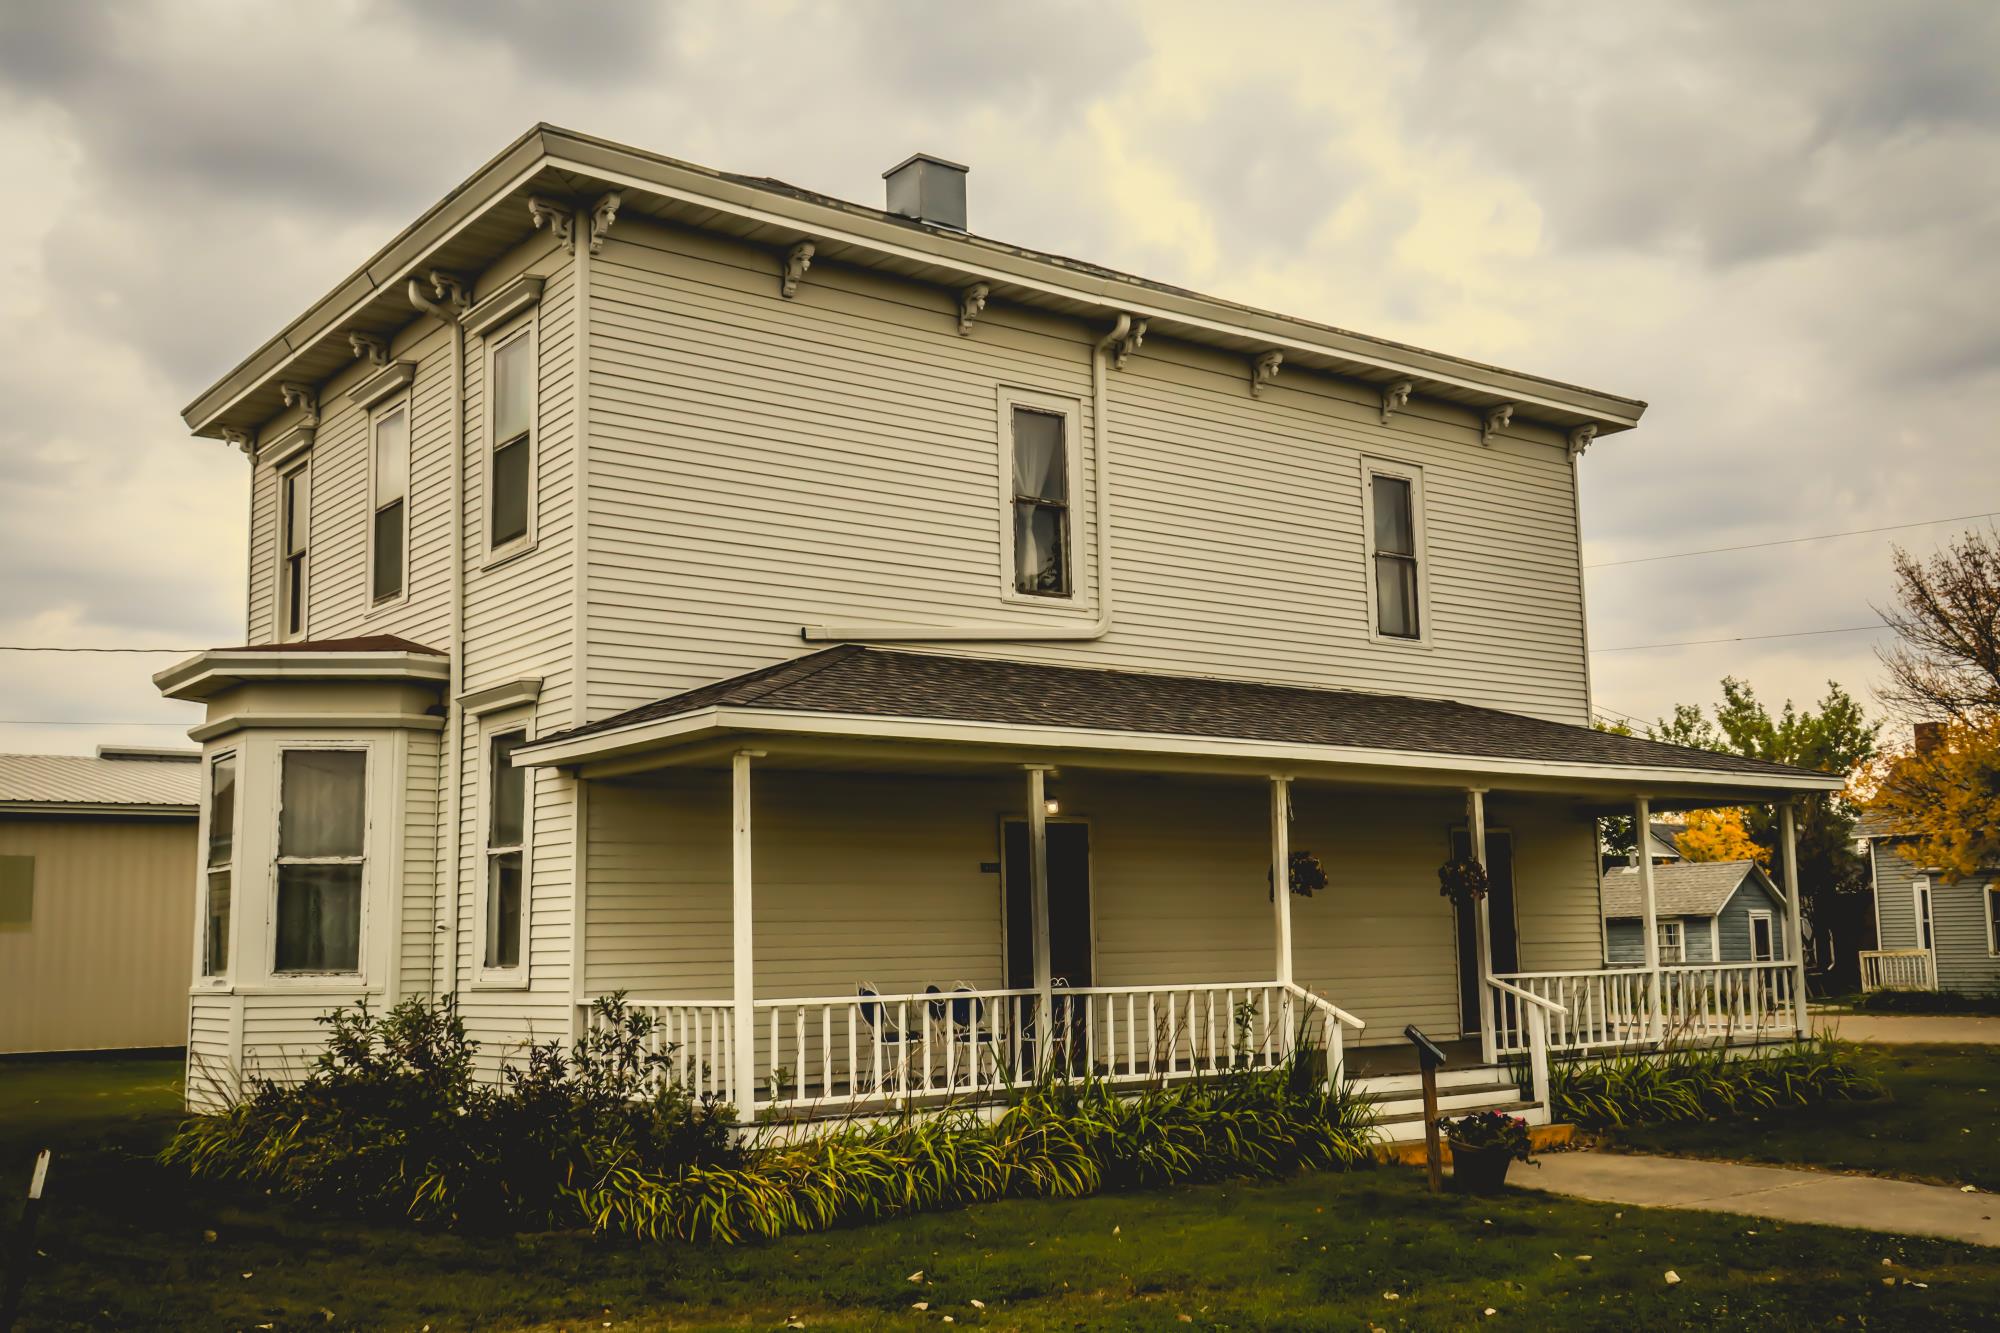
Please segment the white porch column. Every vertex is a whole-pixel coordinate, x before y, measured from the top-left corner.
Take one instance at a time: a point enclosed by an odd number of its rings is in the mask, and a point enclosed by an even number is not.
[[[1477,901],[1475,908],[1479,1011],[1481,1024],[1482,1061],[1491,1065],[1497,1058],[1496,1014],[1492,987],[1487,983],[1492,974],[1490,892]],[[1484,789],[1468,789],[1468,835],[1472,859],[1488,872]]]
[[[1800,1037],[1807,1036],[1809,1029],[1806,971],[1803,949],[1802,910],[1796,841],[1796,810],[1793,802],[1784,802],[1779,807],[1783,884],[1787,902],[1787,946],[1791,952],[1794,976],[1796,1031]]]
[[[756,1094],[753,929],[752,827],[751,822],[751,759],[762,752],[740,751],[732,755],[732,982],[733,1097],[739,1119],[747,1124],[753,1117]]]
[[[1293,958],[1291,913],[1289,823],[1291,815],[1289,778],[1275,775],[1271,778],[1271,872],[1275,935],[1275,976],[1280,989],[1276,1004],[1281,1024],[1278,1046],[1288,1056],[1294,1047],[1295,1025],[1293,998],[1287,989],[1293,982]]]
[[[1655,1043],[1664,1039],[1663,989],[1658,941],[1655,886],[1650,843],[1650,799],[1642,796],[1634,800],[1634,830],[1638,870],[1642,895],[1642,926],[1645,966],[1649,973],[1648,985],[1649,1009],[1647,1027],[1649,1036]]]
[[[1038,1040],[1037,1065],[1044,1065],[1053,1055],[1055,1028],[1050,937],[1047,849],[1046,766],[1026,765],[1032,927],[1034,935],[1034,984],[1037,992],[1038,1018],[1036,1029]]]

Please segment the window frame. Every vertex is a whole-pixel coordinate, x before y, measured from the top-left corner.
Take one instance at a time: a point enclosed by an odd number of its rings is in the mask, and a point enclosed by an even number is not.
[[[1768,910],[1752,910],[1747,913],[1750,961],[1754,963],[1778,962],[1777,943],[1779,938],[1775,914]],[[1757,939],[1757,926],[1760,921],[1765,925],[1769,953],[1759,957]]]
[[[411,594],[411,566],[412,504],[414,485],[414,408],[412,391],[405,389],[386,398],[368,412],[367,444],[365,594],[367,613],[371,614],[407,606]],[[374,593],[377,557],[376,519],[382,507],[377,495],[379,430],[381,422],[398,411],[403,414],[405,423],[404,485],[401,503],[402,578],[397,593],[379,597]]]
[[[1359,482],[1361,509],[1361,548],[1365,591],[1364,618],[1370,642],[1415,649],[1429,649],[1433,642],[1434,609],[1429,578],[1431,561],[1428,549],[1424,473],[1422,465],[1367,454],[1360,459]],[[1379,475],[1405,480],[1409,486],[1416,581],[1418,634],[1413,637],[1382,633],[1378,616],[1373,481]]]
[[[1657,919],[1655,925],[1658,958],[1661,966],[1682,966],[1687,964],[1686,930],[1684,921],[1677,919]],[[1676,955],[1671,960],[1668,956],[1669,946],[1662,936],[1670,933],[1674,941],[1673,948]]]
[[[493,330],[483,338],[483,415],[481,520],[483,560],[481,568],[490,568],[532,551],[538,543],[538,496],[540,421],[538,306]],[[523,440],[527,453],[525,524],[522,534],[497,545],[494,540],[493,514],[495,458],[502,443],[496,436],[497,401],[494,371],[497,355],[509,345],[524,339],[527,343],[528,381],[530,389],[526,435],[508,438]]]
[[[278,987],[323,984],[329,978],[366,983],[370,961],[369,934],[372,926],[370,910],[375,852],[375,790],[381,778],[381,757],[375,745],[365,740],[317,739],[281,739],[268,751],[270,800],[268,876],[265,882],[265,976]],[[282,832],[285,756],[292,752],[361,752],[364,756],[362,783],[363,837],[361,855],[354,857],[285,857],[282,852]],[[280,867],[287,864],[356,864],[361,866],[358,906],[356,963],[354,969],[279,969],[276,956],[280,916]]]
[[[1989,957],[2000,957],[2000,881],[1992,881],[1984,886],[1982,893]]]
[[[524,769],[521,841],[517,846],[496,848],[492,842],[493,802],[496,791],[492,759],[494,743],[500,738],[518,732],[526,744],[534,739],[534,716],[531,708],[499,709],[480,718],[477,730],[479,747],[477,841],[479,852],[478,894],[474,912],[474,984],[481,989],[525,989],[529,985],[531,968],[534,827],[538,768]],[[494,903],[493,870],[496,857],[511,853],[521,857],[520,960],[512,966],[494,966],[487,962]]]
[[[310,595],[312,572],[312,508],[313,490],[312,459],[309,453],[276,469],[276,500],[274,530],[275,568],[275,637],[280,643],[306,640],[310,635]],[[293,555],[289,525],[291,510],[287,502],[287,490],[296,477],[302,501],[300,517],[303,528],[303,541],[297,552],[300,568],[296,605],[292,591],[291,566]],[[296,609],[297,629],[291,626]]]
[[[245,778],[245,754],[233,747],[207,756],[202,766],[204,780],[198,837],[199,877],[198,908],[196,915],[195,986],[210,990],[227,990],[233,985],[237,955],[237,937],[243,902],[241,874]],[[230,827],[231,849],[228,861],[218,867],[210,859],[214,812],[215,770],[224,763],[234,764],[234,790]],[[229,918],[225,933],[223,966],[217,972],[209,973],[207,952],[209,912],[213,876],[220,871],[230,875]]]
[[[1079,606],[1085,572],[1080,559],[1083,533],[1080,499],[1083,493],[1082,480],[1081,401],[1073,397],[1020,387],[1002,385],[996,394],[996,449],[1000,561],[998,579],[1001,601],[1015,605],[1062,609]],[[1022,592],[1016,585],[1014,458],[1013,418],[1016,410],[1039,412],[1062,419],[1065,470],[1064,533],[1067,586],[1062,593]]]
[[[1918,876],[1912,882],[1913,902],[1912,900],[1916,947],[1929,952],[1935,951],[1934,911],[1934,898],[1931,880],[1926,876]]]

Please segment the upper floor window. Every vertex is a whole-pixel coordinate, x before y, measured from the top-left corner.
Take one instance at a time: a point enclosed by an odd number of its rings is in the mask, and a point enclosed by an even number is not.
[[[309,579],[310,505],[310,461],[303,462],[280,475],[279,532],[279,613],[282,638],[300,638],[306,634]]]
[[[1368,544],[1368,581],[1371,605],[1371,631],[1372,637],[1421,642],[1425,638],[1424,576],[1421,470],[1409,466],[1370,461],[1364,464],[1364,507]]]
[[[531,315],[517,330],[490,344],[491,392],[488,480],[488,549],[492,552],[532,540],[536,401],[534,339],[535,321]]]
[[[513,753],[526,742],[523,730],[510,730],[493,735],[489,742],[489,793],[486,842],[487,890],[485,913],[484,966],[490,969],[518,968],[522,960],[524,925],[524,846],[526,842],[528,770],[513,766]]]
[[[366,846],[366,751],[357,749],[313,749],[286,749],[281,756],[280,801],[276,879],[274,972],[358,972]]]
[[[1065,599],[1074,592],[1075,407],[1066,400],[1002,391],[1003,457],[1008,511],[1003,524],[1009,553],[1010,587],[1012,594]]]
[[[410,406],[406,398],[377,413],[373,419],[372,510],[369,563],[372,601],[379,603],[400,599],[405,589],[408,536],[408,499],[410,440]]]
[[[229,969],[235,828],[237,759],[234,755],[222,755],[209,765],[208,813],[202,949],[202,976],[212,978],[225,976]]]

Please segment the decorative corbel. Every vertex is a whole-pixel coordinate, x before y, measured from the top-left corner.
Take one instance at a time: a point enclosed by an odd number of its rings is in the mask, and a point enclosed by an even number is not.
[[[1594,440],[1599,428],[1594,422],[1578,426],[1569,432],[1566,451],[1569,460],[1574,461],[1582,456]]]
[[[1128,358],[1142,347],[1148,324],[1144,319],[1134,319],[1127,334],[1115,342],[1112,349],[1114,368],[1121,370],[1125,368]]]
[[[279,388],[286,407],[294,407],[302,409],[302,416],[297,428],[314,429],[321,422],[317,393],[312,387],[291,383],[280,383]]]
[[[573,242],[574,232],[574,214],[566,203],[549,200],[538,196],[531,196],[528,201],[528,208],[533,226],[539,231],[546,224],[552,236],[565,248]]]
[[[254,438],[250,433],[233,427],[223,426],[220,431],[222,440],[227,444],[241,451],[250,461],[255,462],[256,451]]]
[[[615,221],[622,202],[622,195],[616,191],[605,194],[593,207],[589,245],[590,254],[595,255],[601,251],[605,239]]]
[[[472,302],[469,288],[465,282],[455,275],[433,269],[427,276],[436,300],[446,306],[456,315],[461,315],[471,307]]]
[[[781,278],[781,296],[789,300],[794,297],[800,282],[806,274],[816,253],[816,246],[811,241],[802,241],[792,246],[787,252]]]
[[[1395,413],[1407,406],[1413,390],[1413,383],[1409,380],[1398,380],[1384,386],[1381,391],[1380,415],[1382,424],[1388,424]]]
[[[1256,357],[1251,368],[1250,390],[1253,396],[1261,396],[1263,387],[1275,381],[1283,362],[1283,353],[1274,349],[1263,353]]]
[[[1484,417],[1481,430],[1481,444],[1489,447],[1496,436],[1510,427],[1515,405],[1509,403],[1497,406],[1487,411]]]
[[[350,332],[348,338],[354,357],[358,359],[365,359],[372,365],[378,367],[387,367],[389,360],[390,350],[386,341],[380,337],[364,333]]]
[[[973,323],[984,310],[987,304],[990,292],[989,286],[984,283],[976,283],[962,290],[959,297],[959,308],[958,331],[961,336],[969,336]]]

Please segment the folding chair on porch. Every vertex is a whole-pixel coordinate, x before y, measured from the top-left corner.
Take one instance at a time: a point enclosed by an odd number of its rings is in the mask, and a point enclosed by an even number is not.
[[[862,982],[857,989],[862,1001],[858,1006],[861,1017],[870,1029],[872,1046],[889,1049],[893,1055],[892,1071],[895,1088],[899,1091],[905,1088],[907,1080],[909,1047],[913,1041],[920,1039],[920,1034],[904,1031],[890,1014],[886,1005],[876,1002],[880,993],[871,983]],[[877,1092],[886,1091],[889,1080],[876,1060],[873,1066]],[[857,1078],[858,1071],[850,1071],[850,1080]]]

